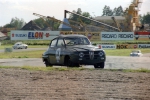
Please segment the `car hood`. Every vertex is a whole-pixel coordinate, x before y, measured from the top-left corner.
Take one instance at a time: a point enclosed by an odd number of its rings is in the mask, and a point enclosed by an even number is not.
[[[70,46],[72,47],[68,46],[68,49],[72,49],[78,51],[103,51],[103,50],[98,48],[98,47],[91,45],[78,45],[74,46]]]
[[[138,53],[129,53],[132,54],[140,54]]]
[[[22,44],[25,45],[27,46],[27,44]]]

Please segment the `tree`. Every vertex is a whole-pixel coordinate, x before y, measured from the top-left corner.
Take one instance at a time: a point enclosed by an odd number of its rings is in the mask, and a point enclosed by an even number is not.
[[[110,16],[112,16],[113,15],[113,11],[110,9],[108,9],[107,15]]]
[[[115,16],[123,16],[124,12],[122,6],[120,6],[116,9],[116,13]]]
[[[84,17],[90,18],[91,17],[89,13],[88,12],[84,12],[83,11],[82,16],[86,16]],[[84,22],[86,24],[90,24],[91,21],[85,18],[80,19],[83,21],[81,22]]]
[[[104,7],[102,16],[112,16],[113,15],[113,11],[111,10],[109,6],[105,5]]]
[[[44,28],[46,25],[43,20],[42,18],[38,18],[33,20],[39,27]]]
[[[117,10],[116,6],[113,11],[113,16],[116,16]]]
[[[54,22],[54,21],[50,19],[45,19],[40,18],[32,20],[40,27],[43,29],[44,28],[50,27],[52,30],[57,30],[59,26],[59,23],[58,22]]]
[[[86,24],[89,24],[90,22],[91,21],[87,19],[74,14],[70,14],[69,19],[70,19],[74,21],[81,22],[81,21]],[[89,12],[82,12],[81,8],[78,8],[77,11],[74,10],[71,12],[76,13],[80,15],[84,16],[88,18],[91,18],[91,16]]]
[[[105,5],[103,9],[103,12],[102,16],[120,16],[124,15],[124,12],[122,6],[117,7],[119,8],[114,8],[112,11],[112,8],[111,10],[109,6]]]
[[[139,21],[143,24],[142,21],[143,21],[143,17],[140,13],[139,17]]]
[[[10,23],[5,25],[4,24],[4,28],[13,28],[20,29],[25,25],[25,21],[22,19],[20,19],[16,17],[14,18],[12,18]]]
[[[144,15],[141,17],[141,23],[144,24],[150,24],[150,13],[148,13]]]
[[[77,10],[77,14],[80,14],[81,16],[82,12],[81,8],[78,8]]]
[[[78,16],[74,14],[70,14],[69,19],[76,21],[77,21]],[[71,12],[76,13],[76,11],[74,10]]]

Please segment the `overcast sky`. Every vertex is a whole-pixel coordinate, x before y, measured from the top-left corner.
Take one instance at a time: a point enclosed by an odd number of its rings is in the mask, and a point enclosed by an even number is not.
[[[26,23],[27,21],[27,23],[31,20],[38,18],[38,17],[33,15],[33,13],[37,13],[46,16],[53,16],[58,19],[61,20],[64,18],[64,10],[66,10],[71,11],[76,10],[79,8],[81,8],[82,12],[88,12],[93,16],[101,16],[102,14],[102,9],[103,9],[105,5],[110,6],[111,10],[112,9],[121,5],[123,8],[124,9],[128,7],[133,0],[0,0],[0,26],[10,23],[11,19],[12,18],[16,17],[20,19],[23,18]],[[142,7],[141,5],[140,11],[141,9],[140,14],[145,14],[148,12],[150,12],[150,0],[143,0]]]

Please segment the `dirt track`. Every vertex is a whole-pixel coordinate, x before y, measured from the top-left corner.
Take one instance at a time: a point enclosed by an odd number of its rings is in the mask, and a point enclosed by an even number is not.
[[[150,100],[150,73],[133,73],[117,71],[93,70],[71,71],[51,71],[47,72],[39,71],[29,71],[21,69],[17,69],[13,68],[15,69],[0,69],[0,100]]]

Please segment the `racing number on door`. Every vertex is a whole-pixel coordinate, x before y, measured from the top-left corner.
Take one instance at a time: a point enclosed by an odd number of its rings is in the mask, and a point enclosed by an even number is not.
[[[55,53],[56,56],[56,60],[58,64],[60,61],[61,48],[59,48],[56,50],[56,55]]]

